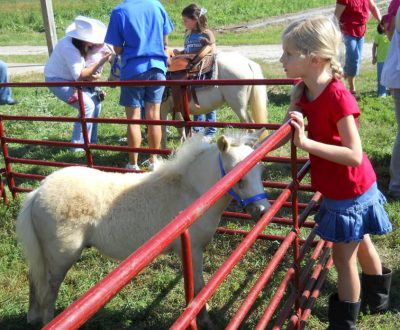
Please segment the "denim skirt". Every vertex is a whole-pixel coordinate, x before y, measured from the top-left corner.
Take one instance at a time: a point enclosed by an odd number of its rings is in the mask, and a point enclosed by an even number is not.
[[[323,198],[319,211],[315,217],[316,226],[315,230],[318,235],[325,240],[333,242],[344,242],[361,241],[365,234],[376,234],[381,235],[390,232],[392,228],[388,215],[383,206],[386,201],[385,197],[379,190],[375,182],[365,193],[354,198],[342,200],[335,200],[327,198]]]

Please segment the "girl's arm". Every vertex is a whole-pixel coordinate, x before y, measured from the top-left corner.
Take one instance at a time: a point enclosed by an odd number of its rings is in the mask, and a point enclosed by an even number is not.
[[[292,120],[292,124],[295,129],[294,140],[295,145],[311,154],[330,161],[347,166],[355,167],[361,164],[362,160],[362,149],[361,142],[357,127],[353,116],[349,115],[340,119],[337,123],[338,131],[342,142],[342,146],[339,146],[318,142],[308,138],[305,134],[304,129],[304,123],[302,115],[297,112],[291,112],[289,114]]]

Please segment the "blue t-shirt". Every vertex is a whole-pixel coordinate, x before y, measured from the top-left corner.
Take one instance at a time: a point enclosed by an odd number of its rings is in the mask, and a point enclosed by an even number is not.
[[[173,31],[173,25],[169,17],[161,3],[156,0],[126,0],[114,8],[111,14],[107,32],[105,42],[117,47],[123,47],[123,52],[121,58],[121,80],[127,80],[152,68],[160,68],[165,74],[167,65],[167,57],[164,51],[164,36]]]
[[[187,35],[186,35],[184,43],[184,53],[187,54],[196,54],[200,52],[205,45],[210,45],[215,44],[215,38],[211,30],[207,29],[205,31],[201,32],[192,32]]]

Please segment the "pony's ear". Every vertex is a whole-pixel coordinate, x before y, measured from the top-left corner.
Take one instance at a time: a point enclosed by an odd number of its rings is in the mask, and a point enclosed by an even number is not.
[[[230,143],[228,139],[223,135],[219,138],[218,137],[217,143],[218,149],[222,152],[226,152],[229,148],[230,147]]]

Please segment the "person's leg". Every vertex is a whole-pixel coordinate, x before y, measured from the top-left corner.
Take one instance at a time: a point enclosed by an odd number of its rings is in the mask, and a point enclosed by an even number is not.
[[[394,101],[395,107],[395,113],[397,124],[397,131],[395,140],[392,152],[390,164],[390,173],[389,192],[390,196],[397,199],[400,199],[400,89],[392,89],[392,96]]]
[[[202,114],[198,115],[193,115],[193,121],[198,121],[202,122],[206,121],[206,116],[205,114]],[[195,134],[200,133],[204,132],[204,127],[194,126],[193,125],[192,130]]]
[[[156,149],[160,149],[162,133],[161,129],[161,125],[148,125],[147,132],[147,139],[149,148]],[[151,103],[146,101],[145,106],[145,115],[146,119],[151,120],[160,120],[160,104]],[[157,155],[152,153],[150,162],[154,164],[157,162]]]
[[[378,97],[386,97],[387,93],[386,87],[381,84],[381,77],[382,71],[384,64],[384,62],[378,62],[377,65],[377,93]]]
[[[363,312],[367,312],[367,306],[372,314],[383,312],[387,310],[389,306],[389,300],[392,272],[392,271],[382,265],[378,254],[369,236],[370,235],[365,235],[363,240],[360,245],[358,252],[358,257],[362,268],[361,279],[361,297],[362,301],[361,308]]]
[[[206,115],[206,121],[209,122],[215,122],[217,121],[217,117],[215,109],[214,111],[212,111],[207,114]],[[215,127],[208,127],[206,128],[205,129],[205,133],[204,135],[208,137],[212,137],[216,134],[217,130]]]
[[[82,95],[83,95],[84,106],[85,118],[93,118],[96,107],[96,103],[95,96],[92,91],[84,91]],[[74,125],[71,142],[78,143],[84,143],[83,133],[82,128],[82,122],[75,122]],[[92,141],[93,131],[93,123],[87,122],[86,124],[88,136],[89,143],[93,142]],[[79,101],[75,103],[70,105],[78,110],[78,117],[80,117]],[[97,141],[97,131],[95,134],[95,138]]]
[[[101,101],[97,98],[99,97],[95,95],[92,99],[94,103],[95,108],[94,109],[92,118],[99,118],[101,111]],[[92,123],[92,132],[90,136],[90,142],[93,143],[97,143],[98,141],[98,123]]]
[[[357,242],[353,242],[349,243],[333,243],[333,259],[338,275],[338,293],[332,294],[329,298],[328,316],[329,322],[328,330],[347,329],[356,329],[356,325],[361,303],[359,298],[360,294],[360,281],[358,276],[357,263],[357,250],[359,243]]]
[[[145,88],[144,103],[145,101],[145,115],[146,119],[153,120],[160,120],[160,109],[165,86],[150,86]],[[161,125],[148,125],[147,132],[147,139],[149,148],[160,149],[161,144],[162,132]],[[166,79],[165,75],[162,70],[158,69],[152,69],[145,73],[146,74],[145,78],[148,80],[157,80],[157,81]],[[149,161],[154,165],[157,161],[157,154],[152,154]]]
[[[141,132],[140,125],[134,124],[128,124],[127,129],[127,143],[129,147],[139,148],[141,146],[142,138]],[[128,119],[141,119],[141,112],[140,107],[125,107],[126,117]],[[129,152],[129,164],[134,166],[138,164],[138,152]]]
[[[357,64],[359,60],[359,44],[357,38],[345,34],[344,38],[344,42],[346,50],[345,58],[344,73],[346,78],[348,82],[348,87],[351,93],[356,93],[355,78],[357,74]]]
[[[90,89],[84,89],[83,94],[84,109],[86,118],[93,118],[94,114],[99,114],[101,109],[97,109],[99,103],[94,92]],[[68,101],[75,91],[75,87],[64,86],[62,87],[49,87],[49,90],[58,98],[64,102],[68,104]],[[84,143],[83,135],[82,130],[82,124],[79,122],[75,122],[73,128],[71,142],[76,143]],[[93,124],[91,123],[86,123],[87,127],[89,141],[90,143],[93,136],[92,134]],[[80,116],[79,111],[79,101],[69,105],[78,110],[78,117]],[[46,79],[46,81],[62,81],[62,79],[55,78],[53,79]],[[97,130],[94,136],[97,141]]]
[[[10,87],[1,87],[0,90],[0,104],[6,104],[13,103],[14,101],[12,97],[12,92]],[[0,82],[5,83],[9,82],[8,81],[8,72],[6,63],[0,60]]]
[[[337,283],[339,299],[340,301],[357,302],[360,296],[360,282],[358,273],[357,262],[357,253],[359,245],[359,242],[352,242],[348,243],[334,243],[332,248],[333,252],[333,260],[338,276],[338,283]]]
[[[126,118],[129,119],[136,120],[141,119],[141,107],[145,91],[144,87],[137,87],[121,86],[120,105],[125,106]],[[129,147],[139,148],[141,146],[142,138],[141,129],[139,124],[129,124],[127,127],[127,143]],[[128,152],[129,162],[126,168],[137,170],[139,169],[138,164],[138,152]],[[142,80],[142,75],[138,75],[130,78],[130,80]]]
[[[366,234],[360,244],[357,255],[363,272],[370,275],[382,275],[382,270],[381,261],[379,256],[368,234]]]

